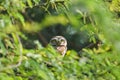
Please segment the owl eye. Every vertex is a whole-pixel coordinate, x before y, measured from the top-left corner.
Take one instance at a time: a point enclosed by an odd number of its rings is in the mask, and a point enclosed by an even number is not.
[[[51,40],[52,43],[55,43],[57,41],[55,40]]]
[[[65,43],[64,42],[66,41],[62,39],[61,38],[61,42]]]
[[[55,39],[54,39],[50,41],[52,46],[56,46],[56,42],[57,43]]]

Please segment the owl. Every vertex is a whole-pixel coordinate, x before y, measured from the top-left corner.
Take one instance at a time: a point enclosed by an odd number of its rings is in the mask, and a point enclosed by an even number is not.
[[[55,50],[61,54],[63,56],[64,56],[67,50],[67,40],[62,36],[56,36],[52,38],[51,39],[49,43],[51,43],[49,44],[53,46]]]

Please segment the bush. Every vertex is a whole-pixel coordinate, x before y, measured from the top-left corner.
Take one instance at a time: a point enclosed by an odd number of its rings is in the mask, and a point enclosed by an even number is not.
[[[106,1],[90,0],[92,1],[86,0],[87,1],[81,0],[73,0],[75,1],[69,0],[18,0],[20,1],[14,0],[4,0],[0,2],[0,58],[0,80],[89,80],[87,79],[94,80],[92,79],[99,80],[119,80],[120,69],[119,67],[120,61],[119,56],[120,56],[119,52],[120,46],[119,30],[120,26],[119,21],[119,16],[115,16],[115,14],[110,12],[110,10],[106,4],[110,4],[110,7],[114,6],[115,0],[111,1],[113,2],[106,3]],[[68,41],[68,50],[64,58],[58,53],[48,44],[51,37],[56,35],[62,35],[66,37]],[[114,10],[116,10],[120,7],[117,6]]]

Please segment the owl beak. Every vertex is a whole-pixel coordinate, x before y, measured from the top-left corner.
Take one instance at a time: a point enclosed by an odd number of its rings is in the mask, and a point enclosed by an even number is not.
[[[62,42],[58,41],[57,44],[60,45],[61,43]]]

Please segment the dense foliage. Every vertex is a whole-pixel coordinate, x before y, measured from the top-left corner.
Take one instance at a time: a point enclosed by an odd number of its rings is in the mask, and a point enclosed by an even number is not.
[[[119,35],[120,31],[120,9],[119,0],[0,0],[0,80],[119,80],[120,78],[120,52],[120,39]],[[67,39],[68,43],[68,50],[64,58],[58,53],[48,44],[51,37],[56,35],[62,35]]]

